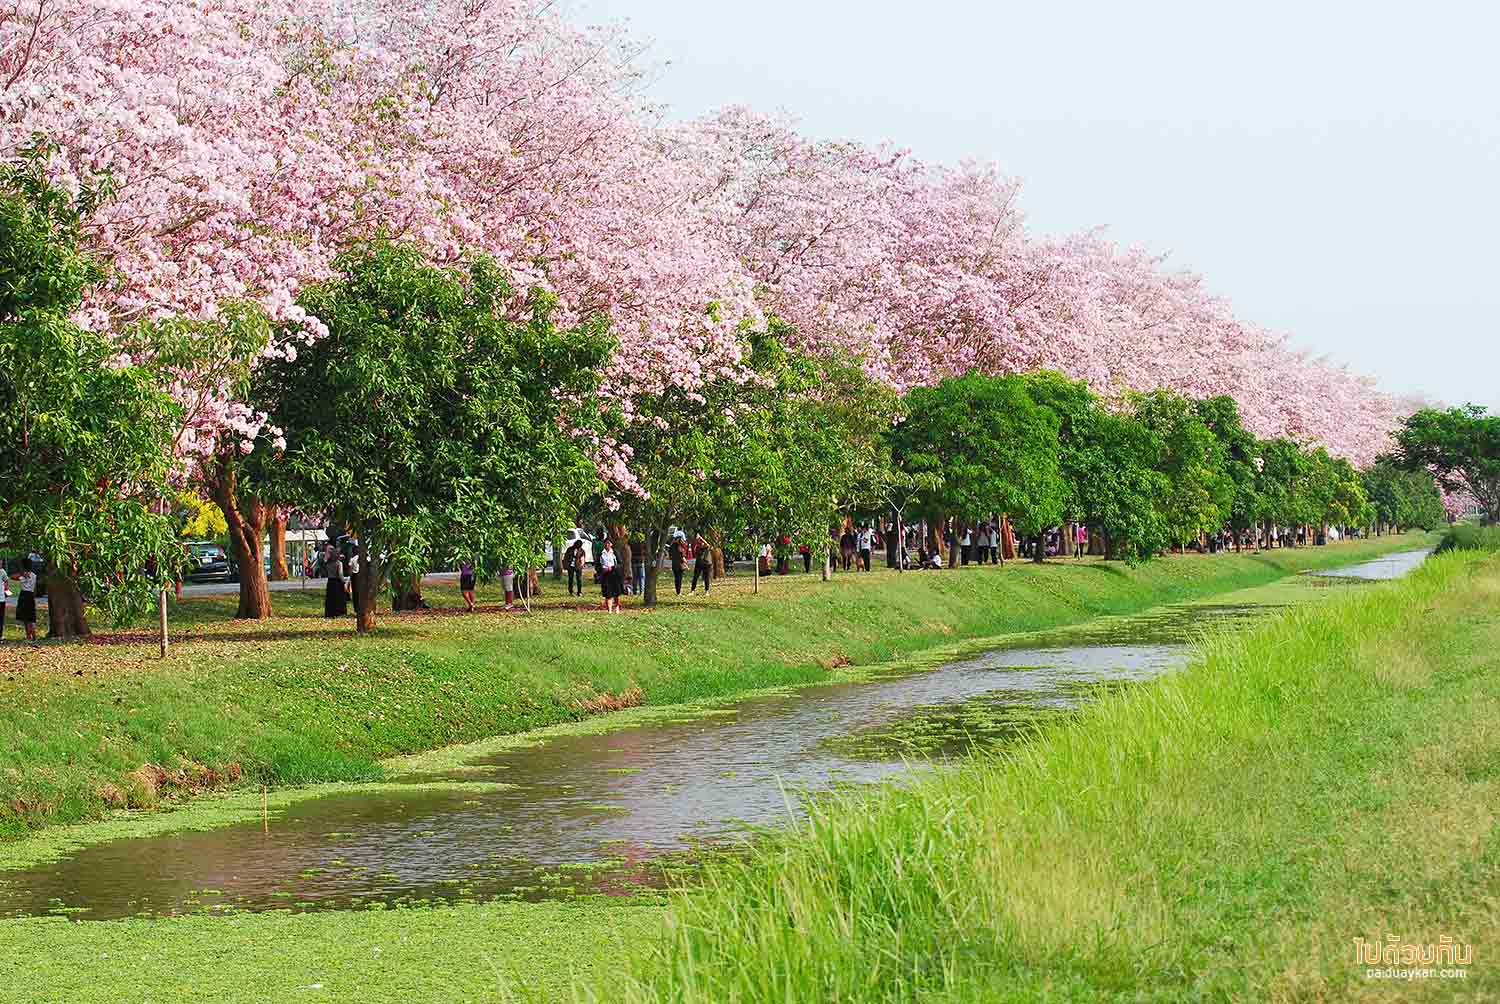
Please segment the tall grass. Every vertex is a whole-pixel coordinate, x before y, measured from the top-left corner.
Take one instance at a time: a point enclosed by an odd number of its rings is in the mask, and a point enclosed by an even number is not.
[[[1455,550],[1500,550],[1500,526],[1483,526],[1473,523],[1460,523],[1452,526],[1445,532],[1438,546],[1439,553]]]
[[[1188,670],[1095,702],[1067,724],[1047,728],[1018,750],[906,785],[819,799],[806,821],[767,839],[749,857],[715,864],[701,888],[677,896],[664,938],[636,956],[628,976],[583,992],[588,999],[707,1004],[771,1001],[977,1002],[1016,999],[1265,999],[1290,965],[1319,988],[1305,999],[1322,999],[1344,977],[1329,959],[1311,960],[1292,929],[1316,914],[1318,895],[1349,873],[1338,851],[1342,820],[1366,802],[1370,774],[1392,767],[1430,719],[1419,702],[1446,698],[1432,686],[1437,651],[1457,666],[1487,654],[1481,642],[1451,647],[1456,624],[1475,631],[1493,629],[1500,570],[1491,560],[1481,587],[1461,598],[1483,558],[1461,553],[1433,559],[1404,582],[1348,590],[1341,598],[1280,616],[1260,628],[1210,639]],[[1391,866],[1412,852],[1397,846]],[[1490,620],[1459,617],[1488,609]]]

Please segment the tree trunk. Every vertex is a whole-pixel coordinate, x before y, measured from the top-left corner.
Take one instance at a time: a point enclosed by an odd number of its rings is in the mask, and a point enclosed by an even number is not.
[[[230,553],[239,570],[239,603],[235,619],[262,620],[271,617],[272,609],[266,573],[262,561],[261,542],[269,510],[254,496],[240,496],[236,473],[231,455],[221,453],[205,476],[205,485],[223,513],[227,524]]]
[[[376,626],[375,599],[373,587],[376,581],[376,571],[373,567],[369,552],[368,535],[361,533],[358,549],[360,564],[359,572],[353,577],[353,587],[358,600],[357,607],[356,625],[358,633],[367,633],[374,630]]]
[[[420,609],[423,601],[421,591],[422,576],[418,573],[410,576],[392,580],[392,598],[394,610],[405,610]]]
[[[286,552],[286,536],[288,516],[279,510],[270,522],[270,554],[271,558],[270,579],[274,581],[284,581],[290,578]]]
[[[553,579],[560,580],[563,575],[562,559],[563,545],[561,538],[553,540]]]
[[[643,605],[649,609],[658,605],[658,584],[660,568],[660,559],[651,561],[646,567],[645,586],[643,596]]]
[[[1043,563],[1045,559],[1045,532],[1038,532],[1035,536],[1035,545],[1033,553],[1033,563]]]
[[[726,563],[723,542],[722,530],[710,530],[706,538],[710,544],[710,550],[712,570],[715,580],[726,578]]]
[[[617,567],[624,581],[621,585],[628,586],[633,582],[632,551],[629,542],[629,535],[628,528],[623,525],[611,525],[608,529],[610,537],[614,543],[618,563]]]
[[[959,568],[962,549],[962,538],[965,528],[964,522],[956,518],[945,521],[945,527],[951,529],[954,543],[948,551],[946,564],[950,568]],[[945,540],[947,535],[945,531]]]
[[[65,640],[90,636],[91,632],[87,620],[83,596],[74,579],[53,569],[46,573],[48,604],[49,637]]]

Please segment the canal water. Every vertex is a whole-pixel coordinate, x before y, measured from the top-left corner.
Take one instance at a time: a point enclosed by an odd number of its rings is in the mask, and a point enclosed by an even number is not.
[[[661,886],[677,868],[691,867],[694,848],[731,843],[752,827],[784,823],[803,798],[828,788],[911,776],[950,759],[1016,742],[1042,723],[1068,714],[1103,688],[1129,686],[1186,664],[1192,640],[1209,627],[1266,614],[1267,605],[1190,604],[1032,639],[929,670],[743,701],[709,717],[626,728],[600,735],[564,736],[488,758],[444,780],[449,783],[352,792],[295,802],[264,829],[260,821],[210,830],[110,841],[31,869],[0,872],[0,916],[60,913],[90,919],[264,910],[348,909],[495,899],[533,900],[639,893]],[[1425,551],[1360,565],[1380,579],[1414,568]]]

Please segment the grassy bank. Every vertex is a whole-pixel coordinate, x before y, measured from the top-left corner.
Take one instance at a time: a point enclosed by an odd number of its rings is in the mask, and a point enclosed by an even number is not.
[[[173,612],[174,655],[159,662],[150,631],[123,632],[84,646],[25,646],[9,637],[0,650],[0,837],[15,837],[39,825],[99,817],[112,807],[146,807],[203,788],[379,778],[382,759],[568,721],[633,702],[670,704],[766,687],[816,682],[835,665],[877,663],[957,640],[1049,627],[1268,582],[1300,570],[1343,564],[1428,541],[1409,536],[1255,555],[1167,557],[1137,569],[1089,560],[905,575],[883,572],[820,583],[815,575],[773,579],[754,597],[744,577],[720,583],[707,598],[671,598],[656,612],[610,616],[551,593],[532,615],[501,613],[492,592],[480,594],[489,609],[472,616],[449,611],[386,617],[376,636],[357,639],[347,622],[325,622],[317,591],[276,593],[277,617],[259,624],[232,623],[233,597],[187,601]],[[458,606],[457,594],[438,587],[428,597],[440,606]]]
[[[1446,552],[1450,550],[1500,550],[1500,526],[1483,527],[1473,523],[1462,523],[1454,526],[1445,531],[1438,546],[1439,552]]]
[[[678,898],[664,939],[637,948],[629,980],[614,974],[596,993],[599,1000],[698,1002],[806,1001],[1209,1000],[1271,1001],[1491,999],[1500,988],[1500,559],[1470,551],[1437,557],[1404,582],[1351,588],[1329,602],[1297,609],[1258,628],[1217,638],[1189,670],[1103,700],[1014,753],[906,786],[826,800],[805,827],[768,842],[750,861],[715,867],[706,890]],[[1355,938],[1378,942],[1390,935],[1421,945],[1450,939],[1473,946],[1466,979],[1372,980],[1355,957]]]

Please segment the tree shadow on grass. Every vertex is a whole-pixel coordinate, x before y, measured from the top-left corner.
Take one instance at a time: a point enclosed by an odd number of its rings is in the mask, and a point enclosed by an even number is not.
[[[1088,562],[1076,566],[1121,579],[1129,578],[1123,562],[1113,562],[1101,561],[1099,562]]]

